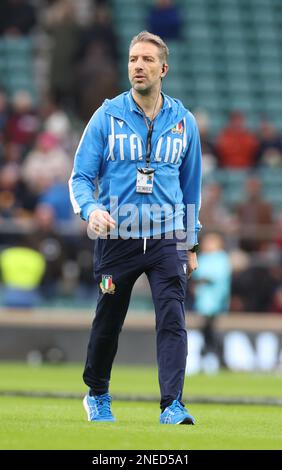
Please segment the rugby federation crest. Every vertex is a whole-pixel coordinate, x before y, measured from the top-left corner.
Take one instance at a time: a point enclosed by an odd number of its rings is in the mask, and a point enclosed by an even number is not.
[[[183,126],[183,124],[181,120],[176,126],[171,129],[171,131],[173,134],[177,134],[182,135],[184,131]]]
[[[102,281],[99,285],[103,294],[114,294],[116,286],[115,285],[112,281],[112,275],[102,274]]]

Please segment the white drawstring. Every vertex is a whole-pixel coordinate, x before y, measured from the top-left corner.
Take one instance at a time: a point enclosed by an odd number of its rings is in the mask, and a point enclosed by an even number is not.
[[[110,159],[115,160],[113,153],[113,151],[115,143],[115,134],[114,119],[112,115],[110,119],[111,121],[111,133],[108,137],[109,141],[109,154],[107,158],[107,162]]]
[[[144,243],[143,247],[144,251],[143,254],[147,253],[146,252],[146,244],[147,240],[148,239],[144,238]]]

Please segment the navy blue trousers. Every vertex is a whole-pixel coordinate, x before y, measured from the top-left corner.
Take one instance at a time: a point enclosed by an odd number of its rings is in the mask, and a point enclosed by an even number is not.
[[[185,319],[184,302],[187,278],[184,266],[187,262],[187,252],[183,250],[177,250],[177,239],[147,239],[147,247],[144,255],[144,239],[117,240],[105,239],[98,239],[95,246],[94,261],[94,276],[99,285],[102,280],[102,275],[111,275],[115,288],[114,294],[102,293],[100,286],[95,317],[92,326],[83,379],[94,394],[100,394],[108,392],[112,366],[118,347],[118,340],[128,308],[132,289],[135,282],[140,275],[145,272],[150,283],[156,316],[156,332],[158,373],[161,396],[160,404],[162,409],[169,405],[176,398],[181,400],[184,382],[187,352],[187,334],[185,326]]]

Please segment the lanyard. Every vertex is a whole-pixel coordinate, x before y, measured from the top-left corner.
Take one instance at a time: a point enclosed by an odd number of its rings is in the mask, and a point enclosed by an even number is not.
[[[143,118],[147,127],[148,131],[146,142],[146,165],[149,166],[150,162],[151,153],[152,149],[152,137],[154,122],[156,116],[154,116],[149,125],[148,122],[148,121],[144,112],[142,108],[135,102],[138,108],[142,113]],[[154,114],[157,102],[156,103],[153,112],[153,116]]]
[[[150,123],[150,125],[148,125],[147,120],[144,115],[144,117],[145,121],[148,128],[148,132],[146,142],[146,165],[149,166],[150,162],[151,153],[152,149],[152,138],[153,126],[153,122]]]

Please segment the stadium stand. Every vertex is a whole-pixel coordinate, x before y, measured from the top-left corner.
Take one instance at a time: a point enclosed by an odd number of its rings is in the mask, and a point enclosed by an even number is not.
[[[226,211],[225,227],[216,226],[224,235],[228,250],[240,248],[242,228],[235,219],[238,206],[245,202],[246,182],[254,174],[262,183],[261,201],[271,203],[273,222],[270,227],[256,227],[257,237],[267,237],[267,244],[262,246],[262,253],[244,253],[251,263],[261,263],[268,269],[275,288],[282,285],[281,261],[282,179],[282,38],[281,34],[282,18],[281,0],[174,0],[174,4],[181,10],[182,25],[180,38],[167,40],[171,52],[169,77],[163,81],[164,92],[180,99],[196,115],[198,110],[205,112],[208,120],[207,135],[201,134],[204,158],[204,189],[215,183],[221,189],[217,207]],[[67,154],[68,166],[72,164],[73,155],[85,123],[78,109],[82,102],[81,96],[71,88],[60,103],[52,96],[51,59],[53,38],[44,25],[44,19],[49,8],[59,10],[72,2],[75,25],[82,34],[88,31],[95,40],[94,4],[109,5],[112,21],[106,24],[105,30],[113,28],[117,38],[114,45],[118,55],[110,65],[115,77],[119,77],[119,90],[123,91],[129,88],[127,69],[129,42],[134,35],[148,27],[148,13],[155,0],[115,0],[103,1],[81,0],[78,5],[77,0],[37,1],[23,1],[36,7],[36,25],[29,35],[0,34],[0,250],[19,243],[20,235],[33,230],[37,231],[37,249],[44,253],[47,266],[43,287],[45,305],[71,305],[92,304],[95,295],[92,278],[92,241],[87,238],[85,227],[77,218],[57,225],[55,216],[56,204],[46,205],[46,184],[51,193],[57,181],[47,182],[45,172],[36,178],[37,190],[24,180],[23,171],[29,154],[36,150],[39,136],[45,132],[53,134],[59,151]],[[261,152],[276,149],[270,160],[275,164],[269,164],[261,154],[255,157],[252,165],[245,168],[227,168],[221,163],[216,146],[218,136],[227,123],[231,111],[240,111],[246,118],[246,130],[251,130]],[[137,287],[133,305],[150,310],[152,306],[150,298],[143,295],[149,289],[143,278]],[[19,113],[14,108],[13,96],[25,90],[32,99],[27,108]],[[87,83],[93,83],[93,98],[100,103],[106,96],[102,85],[98,98],[96,82],[87,78]],[[90,55],[86,65],[96,65],[100,70],[94,70],[101,75],[101,49],[100,56]],[[73,80],[79,64],[77,57],[70,57],[70,65],[73,69]],[[262,134],[261,120],[268,122],[268,130]],[[84,89],[77,74],[76,87],[79,91]],[[91,112],[95,110],[87,97],[85,101]],[[269,312],[274,303],[270,302],[264,309]],[[210,229],[203,219],[203,232]],[[244,311],[246,304],[242,301],[239,311]],[[9,137],[12,130],[16,140]],[[117,59],[119,72],[115,72]],[[236,299],[234,310],[239,305]]]
[[[29,92],[29,93],[35,100],[36,90],[34,80],[34,70],[33,51],[34,47],[32,38],[28,37],[18,37],[12,38],[6,37],[0,39],[0,86],[5,89],[10,97],[11,97],[17,93],[15,92],[24,90]]]
[[[183,13],[183,40],[171,40],[167,42],[171,52],[169,63],[171,67],[168,78],[163,85],[165,92],[182,100],[189,109],[204,108],[210,113],[212,132],[216,133],[225,125],[229,111],[238,110],[245,112],[249,126],[255,129],[261,117],[265,115],[282,131],[282,50],[279,46],[281,39],[280,26],[282,22],[282,13],[281,4],[276,0],[231,0],[227,2],[223,0],[190,0],[183,2],[176,1]],[[128,89],[127,64],[128,44],[135,33],[145,28],[148,9],[154,2],[150,0],[143,2],[133,2],[129,0],[114,0],[113,11],[117,33],[120,39],[121,61],[120,65],[121,77],[121,89]],[[211,180],[224,183],[225,202],[231,207],[242,201],[244,197],[243,185],[249,171],[240,171],[216,170],[213,174],[208,176],[207,181]],[[275,214],[278,215],[282,205],[282,192],[278,190],[282,180],[281,172],[267,168],[259,171],[263,182],[263,189],[266,199],[274,205]]]
[[[222,127],[230,110],[239,109],[247,114],[248,121],[253,128],[257,125],[260,114],[266,113],[279,129],[282,130],[282,122],[280,118],[282,110],[281,88],[282,78],[282,55],[280,30],[282,21],[281,2],[274,0],[195,0],[176,2],[183,11],[183,41],[167,41],[172,53],[170,58],[171,68],[169,79],[164,82],[164,90],[171,94],[179,97],[190,109],[203,106],[212,114],[212,128],[215,133]],[[142,2],[126,0],[117,0],[112,3],[117,33],[120,38],[120,48],[122,53],[121,70],[121,88],[126,89],[128,85],[126,73],[127,47],[130,39],[136,32],[145,28],[148,8],[153,2],[149,0]]]

